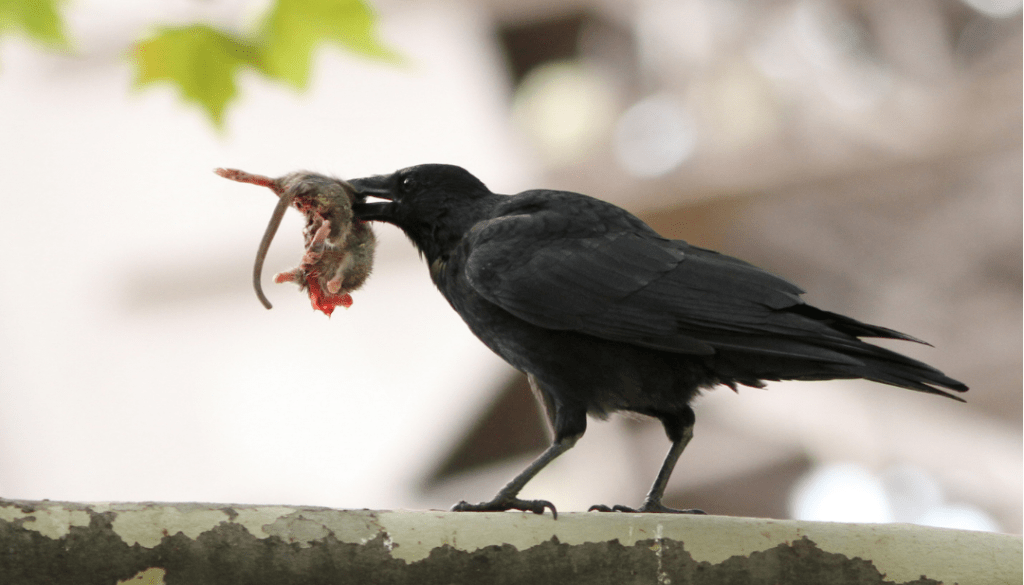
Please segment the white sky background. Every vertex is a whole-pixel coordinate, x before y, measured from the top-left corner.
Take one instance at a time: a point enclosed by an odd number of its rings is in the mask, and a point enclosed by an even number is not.
[[[509,368],[477,341],[430,283],[426,267],[396,228],[379,225],[376,270],[349,310],[338,309],[331,319],[313,311],[294,285],[273,285],[272,275],[297,265],[302,253],[300,217],[290,212],[270,250],[263,285],[275,309],[266,312],[251,289],[250,274],[257,245],[276,200],[268,190],[222,180],[211,171],[220,165],[275,176],[302,168],[343,177],[366,176],[424,162],[452,162],[470,169],[498,193],[542,186],[538,157],[510,128],[507,78],[487,20],[469,4],[424,1],[386,4],[381,24],[384,39],[409,59],[405,66],[378,64],[328,46],[318,53],[310,89],[304,94],[247,74],[219,135],[198,108],[183,104],[170,85],[131,90],[131,69],[122,54],[149,26],[202,19],[239,24],[247,2],[166,1],[147,6],[115,0],[76,0],[66,5],[78,58],[47,53],[19,37],[0,38],[0,267],[0,497],[33,499],[206,501],[390,508],[423,506],[417,484],[485,405]],[[972,442],[960,445],[943,418],[958,405],[863,383],[840,383],[827,389],[798,383],[768,391],[713,392],[698,404],[698,438],[684,456],[697,472],[676,474],[675,484],[724,477],[792,452],[794,443],[821,460],[854,460],[881,465],[895,456],[961,476],[958,483],[1001,502],[1019,492],[1021,466],[1002,454],[1020,451],[1019,437],[984,420],[956,419]],[[598,503],[639,503],[634,476],[623,484],[607,471],[651,479],[667,446],[658,429],[654,448],[638,453],[619,420],[592,424],[580,445],[529,485],[523,496],[550,498],[566,511]],[[524,462],[514,462],[479,479],[479,486],[458,486],[456,498],[489,498]],[[894,420],[884,407],[898,403],[921,419]],[[635,212],[642,202],[617,200]]]
[[[427,271],[403,236],[391,227],[377,227],[381,243],[376,273],[348,311],[340,310],[330,319],[314,311],[293,285],[272,285],[271,275],[296,265],[301,256],[301,223],[296,213],[283,224],[267,262],[264,282],[275,309],[266,312],[255,299],[248,276],[260,236],[275,202],[270,191],[220,180],[211,170],[222,165],[275,176],[301,168],[347,177],[363,176],[424,162],[458,162],[487,178],[496,190],[517,191],[530,181],[531,173],[503,124],[506,92],[484,22],[445,3],[411,5],[382,22],[385,40],[408,57],[409,65],[397,67],[366,61],[330,47],[319,52],[310,89],[305,95],[249,75],[219,137],[197,108],[184,106],[169,86],[133,92],[129,65],[120,54],[145,28],[146,19],[168,16],[123,12],[144,9],[133,3],[75,3],[70,34],[84,55],[76,58],[49,54],[16,37],[0,42],[0,171],[4,177],[0,222],[0,392],[0,494],[7,498],[97,500],[191,500],[298,503],[338,506],[401,506],[403,490],[488,396],[478,388],[504,371],[498,359],[475,340],[430,284]]]

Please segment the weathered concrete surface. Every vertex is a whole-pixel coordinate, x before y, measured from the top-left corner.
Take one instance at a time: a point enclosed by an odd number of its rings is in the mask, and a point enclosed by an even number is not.
[[[292,507],[195,504],[91,504],[0,500],[0,585],[59,583],[212,584],[369,583],[396,584],[505,583],[670,584],[757,583],[816,584],[906,583],[1015,584],[1022,583],[1022,540],[1019,536],[925,528],[911,525],[856,525],[706,516],[576,513],[559,515],[559,519],[520,513],[469,513],[349,510]]]

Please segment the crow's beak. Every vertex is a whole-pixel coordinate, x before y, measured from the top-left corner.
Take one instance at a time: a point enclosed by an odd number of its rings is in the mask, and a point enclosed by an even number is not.
[[[391,175],[369,177],[350,180],[349,182],[359,201],[352,206],[356,219],[365,221],[376,220],[386,220],[391,217],[392,203],[395,197],[391,188]],[[385,202],[365,202],[367,197],[388,200]]]
[[[391,175],[376,175],[374,176],[350,180],[349,183],[355,191],[356,194],[361,197],[375,197],[389,200],[393,199],[392,191],[391,187],[392,179]]]

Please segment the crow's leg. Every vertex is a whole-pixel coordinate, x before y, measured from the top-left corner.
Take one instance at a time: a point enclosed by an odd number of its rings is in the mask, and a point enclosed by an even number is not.
[[[554,505],[550,502],[545,500],[523,500],[516,497],[523,487],[539,472],[553,460],[572,447],[582,435],[582,433],[572,436],[558,439],[525,469],[498,492],[496,496],[490,501],[477,504],[470,504],[464,501],[460,502],[453,507],[451,511],[498,511],[517,510],[533,512],[537,514],[543,514],[546,507],[551,510],[554,518],[557,519],[557,512]]]
[[[551,502],[544,500],[522,500],[516,497],[522,488],[548,464],[573,446],[585,432],[587,424],[586,407],[579,405],[569,405],[557,399],[555,394],[550,391],[551,386],[528,373],[528,379],[537,399],[544,407],[545,413],[554,437],[553,443],[543,453],[499,491],[491,501],[473,505],[463,501],[453,506],[452,511],[496,511],[519,510],[543,514],[546,507],[552,511],[553,518],[557,519],[557,510]]]
[[[675,509],[666,507],[662,503],[662,499],[669,480],[679,458],[693,436],[693,429],[695,418],[693,411],[688,406],[686,410],[676,415],[658,415],[672,443],[669,451],[643,505],[638,509],[618,505],[611,507],[600,505],[593,506],[588,510],[605,512],[618,511],[627,512],[705,514],[702,510],[690,509]]]

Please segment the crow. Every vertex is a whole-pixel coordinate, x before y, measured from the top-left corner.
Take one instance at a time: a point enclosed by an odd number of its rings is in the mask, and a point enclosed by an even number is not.
[[[525,511],[558,514],[550,501],[519,499],[519,491],[546,465],[572,447],[586,430],[588,414],[601,418],[619,410],[658,418],[672,445],[641,508],[594,506],[591,510],[609,511],[698,513],[702,511],[670,509],[661,503],[670,475],[693,434],[695,416],[690,404],[701,391],[717,385],[761,387],[769,380],[862,379],[962,400],[942,389],[965,392],[968,386],[919,361],[862,341],[860,337],[921,341],[905,334],[810,306],[799,298],[804,291],[786,280],[736,258],[665,237],[619,206],[583,194],[552,190],[530,190],[514,195],[493,194],[478,178],[456,165],[428,164],[349,181],[358,198],[353,207],[356,220],[387,222],[401,229],[426,260],[432,281],[478,339],[524,374],[545,409],[554,436],[552,445],[486,503],[456,503],[453,511]]]

